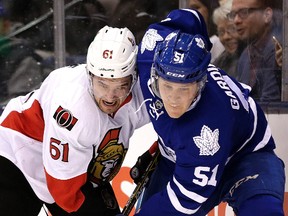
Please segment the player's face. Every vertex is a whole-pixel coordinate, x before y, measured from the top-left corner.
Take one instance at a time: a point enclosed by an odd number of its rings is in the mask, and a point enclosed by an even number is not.
[[[159,91],[164,104],[165,109],[170,117],[173,118],[178,118],[182,116],[187,110],[197,95],[198,91],[198,85],[196,82],[192,83],[180,83],[170,82],[161,78],[159,78],[158,83],[159,87]]]
[[[95,99],[97,103],[97,104],[102,111],[108,114],[111,114],[117,111],[117,110],[125,100],[129,94],[131,89],[132,81],[131,75],[127,77],[114,79],[106,78],[102,78],[95,76],[92,78],[93,86],[93,91]]]

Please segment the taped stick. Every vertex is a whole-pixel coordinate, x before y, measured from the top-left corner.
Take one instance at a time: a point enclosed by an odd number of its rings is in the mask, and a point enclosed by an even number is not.
[[[133,208],[139,197],[143,191],[151,175],[155,169],[158,162],[158,159],[160,154],[160,150],[158,148],[157,150],[153,156],[151,161],[147,167],[145,172],[141,178],[140,182],[136,186],[122,211],[122,213],[124,216],[128,216]]]

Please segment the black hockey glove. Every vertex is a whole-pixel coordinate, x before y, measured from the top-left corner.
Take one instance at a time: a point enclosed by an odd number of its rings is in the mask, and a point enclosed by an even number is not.
[[[110,216],[114,216],[120,213],[120,210],[113,190],[109,182],[107,182],[95,188],[93,188],[92,183],[88,182],[81,188],[81,190],[85,196],[85,200],[83,204],[78,211],[80,214],[78,215],[93,215]],[[74,214],[77,215],[79,214]]]
[[[152,159],[152,155],[150,153],[148,149],[145,153],[138,157],[136,164],[130,169],[130,175],[133,180],[134,180],[135,184],[138,184],[140,182],[141,178],[145,172],[146,169]]]

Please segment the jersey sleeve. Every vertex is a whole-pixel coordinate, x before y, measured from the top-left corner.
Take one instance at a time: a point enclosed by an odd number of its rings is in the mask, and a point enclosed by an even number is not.
[[[165,19],[160,22],[151,24],[146,31],[140,44],[140,50],[138,51],[137,62],[137,66],[140,72],[140,77],[143,70],[147,70],[149,74],[151,68],[154,56],[155,49],[158,43],[164,40],[171,32],[180,30],[184,33],[194,34],[201,34],[206,40],[208,44],[208,48],[210,51],[212,44],[209,38],[206,27],[205,22],[201,16],[195,10],[183,9],[178,9],[170,12]]]
[[[196,154],[191,152],[192,149],[183,148],[185,149],[177,149],[177,158],[172,176],[162,190],[151,197],[145,202],[143,204],[139,213],[137,216],[148,215],[157,215],[161,216],[168,215],[189,215],[200,214],[199,210],[202,206],[212,194],[220,180],[225,165],[225,161],[218,156],[211,156],[202,159]],[[197,147],[192,150],[198,154],[199,150]],[[187,143],[185,144],[195,146],[195,143]],[[225,154],[225,152],[219,152],[216,154]],[[165,206],[165,208],[159,208],[159,206]],[[169,169],[169,165],[168,167],[165,169]]]
[[[41,100],[45,111],[44,115],[45,121],[45,126],[43,144],[43,160],[46,177],[47,186],[52,196],[58,205],[66,211],[71,212],[77,211],[81,206],[85,200],[85,196],[80,189],[87,181],[87,169],[93,154],[93,146],[96,143],[100,133],[100,124],[95,107],[95,103],[89,98],[89,94],[85,94],[81,86],[77,87],[67,84],[58,88],[55,87],[51,102],[44,102],[45,98]],[[82,111],[85,104],[85,112]]]

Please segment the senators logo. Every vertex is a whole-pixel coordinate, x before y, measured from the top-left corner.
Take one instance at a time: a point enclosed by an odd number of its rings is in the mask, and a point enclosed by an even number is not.
[[[53,117],[57,122],[57,124],[61,127],[63,127],[71,131],[74,126],[78,120],[78,119],[74,117],[70,111],[59,106],[53,116]]]
[[[119,171],[124,159],[127,152],[122,143],[118,143],[119,137],[120,132],[121,128],[116,129],[112,129],[107,132],[102,141],[97,151],[97,157],[92,159],[88,169],[88,173],[90,174],[90,180],[98,184],[99,182],[104,181],[111,181]]]

